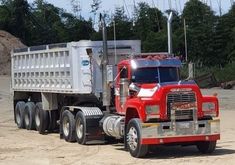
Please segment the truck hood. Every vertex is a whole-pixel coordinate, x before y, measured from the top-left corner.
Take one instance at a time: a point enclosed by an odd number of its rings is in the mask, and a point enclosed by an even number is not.
[[[191,86],[194,86],[194,89],[196,85],[197,86],[195,82],[196,81],[179,81],[177,82],[168,82],[153,84],[144,84],[140,85],[140,90],[137,95],[137,97],[153,97],[155,93],[158,93],[156,92],[163,88],[178,88],[187,87],[191,88]]]

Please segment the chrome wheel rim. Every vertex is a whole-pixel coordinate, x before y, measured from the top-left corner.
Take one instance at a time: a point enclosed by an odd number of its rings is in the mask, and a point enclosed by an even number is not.
[[[77,120],[76,129],[76,133],[78,138],[81,139],[83,135],[83,127],[84,127],[81,121],[81,119],[79,119]]]
[[[138,145],[138,137],[137,130],[133,127],[132,126],[129,130],[128,135],[128,144],[130,148],[132,151],[136,150],[136,149]]]
[[[67,117],[64,117],[63,122],[63,132],[65,136],[68,136],[69,134],[69,128],[70,126],[69,121]]]
[[[40,120],[39,111],[36,110],[35,117],[36,126],[40,126]]]

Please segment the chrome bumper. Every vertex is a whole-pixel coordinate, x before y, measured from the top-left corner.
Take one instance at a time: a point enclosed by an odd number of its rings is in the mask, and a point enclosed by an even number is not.
[[[163,138],[178,137],[197,136],[202,136],[215,135],[220,134],[220,122],[219,118],[214,120],[210,120],[196,121],[188,121],[174,122],[174,124],[171,123],[173,122],[152,123],[142,123],[141,126],[142,126],[141,133],[141,138],[144,139]]]

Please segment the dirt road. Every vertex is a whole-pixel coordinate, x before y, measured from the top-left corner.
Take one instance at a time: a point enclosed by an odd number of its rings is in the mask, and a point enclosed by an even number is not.
[[[22,165],[33,164],[88,164],[92,165],[97,164],[130,164],[170,164],[201,164],[199,165],[207,164],[222,165],[229,164],[227,165],[235,164],[235,90],[225,90],[217,89],[203,90],[203,94],[212,94],[216,91],[220,100],[221,110],[221,132],[222,136],[220,141],[218,143],[216,151],[211,155],[201,155],[195,147],[182,147],[178,146],[172,147],[160,147],[156,149],[145,158],[143,159],[136,159],[131,157],[129,153],[123,150],[122,144],[104,145],[93,145],[83,146],[76,143],[68,143],[60,139],[58,134],[39,135],[36,131],[27,131],[23,129],[18,129],[13,120],[13,109],[11,103],[9,79],[8,77],[0,77],[0,164],[5,165],[18,164]]]

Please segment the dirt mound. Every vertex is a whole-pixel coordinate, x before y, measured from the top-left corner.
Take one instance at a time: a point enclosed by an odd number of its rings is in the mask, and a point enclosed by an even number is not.
[[[0,75],[10,75],[11,61],[11,50],[15,48],[21,48],[26,46],[20,41],[20,40],[9,33],[5,31],[0,30]]]

